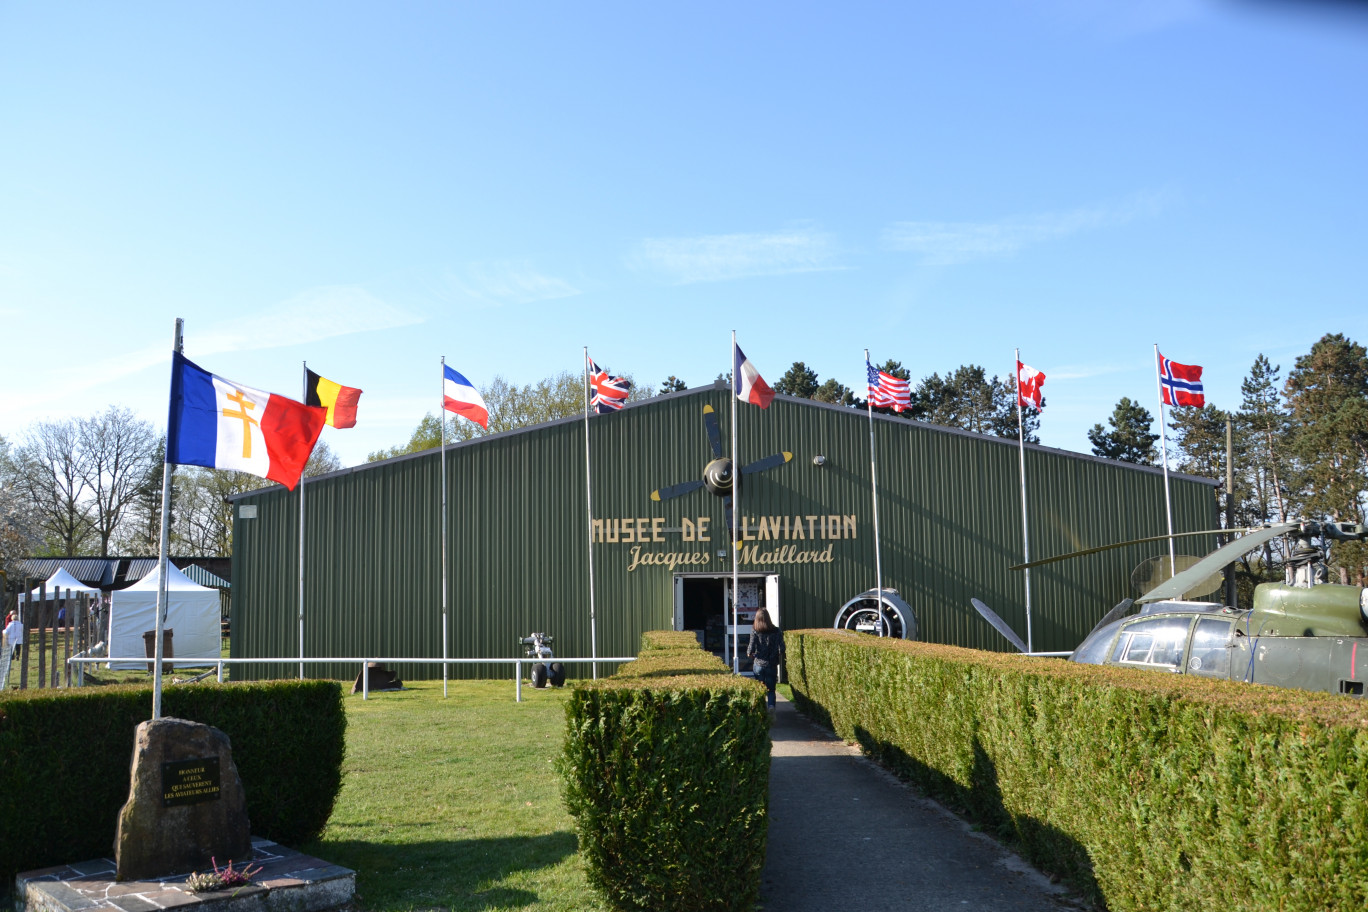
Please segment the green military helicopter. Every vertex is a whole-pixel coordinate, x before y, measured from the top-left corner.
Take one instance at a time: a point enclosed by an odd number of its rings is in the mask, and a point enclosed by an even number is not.
[[[1129,667],[1309,690],[1363,696],[1368,674],[1368,589],[1328,583],[1324,546],[1315,540],[1358,541],[1368,539],[1368,526],[1346,523],[1286,522],[1261,527],[1226,545],[1135,599],[1126,599],[1110,611],[1072,653],[1030,653],[1036,655],[1067,655],[1071,662]],[[1202,581],[1243,554],[1283,534],[1296,541],[1289,555],[1286,582],[1257,585],[1252,608],[1184,600]],[[997,614],[976,598],[973,607],[1023,653],[1025,644]],[[1021,565],[1018,569],[1132,544],[1128,542]],[[1357,652],[1364,648],[1364,665],[1358,665]],[[1138,614],[1129,615],[1135,604],[1142,606]]]

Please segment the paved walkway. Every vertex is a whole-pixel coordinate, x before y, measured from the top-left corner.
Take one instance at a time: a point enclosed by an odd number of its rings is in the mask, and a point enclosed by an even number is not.
[[[986,910],[1048,912],[1081,908],[1071,895],[1020,859],[931,800],[922,798],[849,746],[806,719],[791,703],[780,700],[771,732],[773,744],[770,785],[770,825],[761,896],[763,908],[772,912],[888,912],[892,910]]]

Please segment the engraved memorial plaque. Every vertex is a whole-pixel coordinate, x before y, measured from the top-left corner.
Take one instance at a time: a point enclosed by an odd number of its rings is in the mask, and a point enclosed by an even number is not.
[[[220,761],[218,757],[162,762],[162,782],[163,806],[189,805],[219,799],[221,791],[220,782]]]

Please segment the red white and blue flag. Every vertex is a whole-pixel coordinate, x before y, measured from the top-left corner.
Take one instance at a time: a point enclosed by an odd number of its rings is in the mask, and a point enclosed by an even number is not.
[[[488,411],[484,401],[478,390],[463,375],[443,363],[443,408],[468,419],[488,430]]]
[[[174,351],[165,462],[239,471],[273,480],[291,489],[296,486],[325,423],[328,409],[306,405],[279,395],[251,388],[212,374],[189,361],[180,353]]]
[[[1186,406],[1202,408],[1205,403],[1202,381],[1202,366],[1179,364],[1159,354],[1160,383],[1163,403],[1170,406]]]
[[[734,394],[742,401],[756,405],[766,410],[774,397],[774,391],[763,379],[756,368],[746,357],[740,348],[734,343],[733,373],[732,378]]]
[[[884,408],[890,408],[899,413],[910,406],[910,381],[898,378],[874,367],[867,360],[868,397],[871,406]]]
[[[600,368],[591,358],[589,364],[589,375],[592,391],[591,406],[595,412],[600,414],[620,410],[627,401],[632,384],[623,377],[610,377],[609,372]]]
[[[1018,400],[1020,406],[1025,407],[1032,406],[1038,411],[1043,410],[1044,402],[1042,388],[1046,378],[1045,374],[1017,360],[1016,364]]]

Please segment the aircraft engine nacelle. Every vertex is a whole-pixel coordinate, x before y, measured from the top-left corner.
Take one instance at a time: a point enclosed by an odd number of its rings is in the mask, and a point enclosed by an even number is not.
[[[880,601],[877,590],[871,589],[856,596],[843,605],[838,612],[833,627],[875,635],[879,634],[880,613],[878,609]],[[882,611],[883,635],[901,639],[916,640],[918,633],[917,621],[912,607],[898,595],[896,590],[884,588],[882,592]]]

